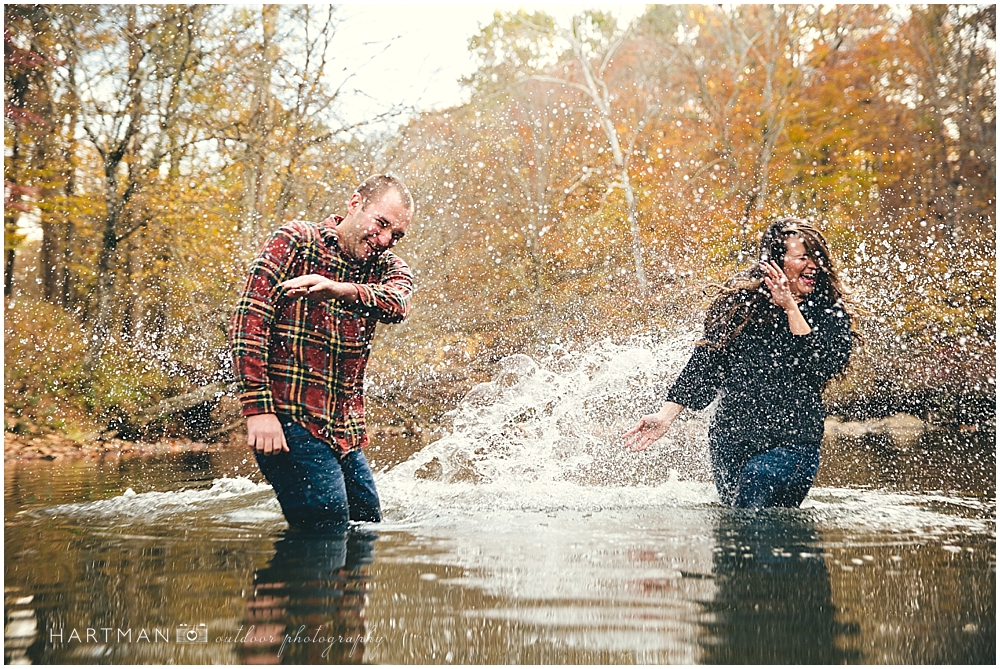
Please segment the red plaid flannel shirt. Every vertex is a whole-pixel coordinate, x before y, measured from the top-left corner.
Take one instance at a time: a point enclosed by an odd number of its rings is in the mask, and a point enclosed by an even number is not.
[[[253,264],[230,325],[229,337],[244,416],[273,413],[289,417],[307,428],[313,435],[345,453],[368,445],[365,423],[364,374],[377,321],[396,323],[407,317],[412,290],[412,274],[405,261],[388,251],[368,263],[358,264],[341,251],[335,227],[342,218],[336,215],[320,223],[291,222],[270,235]],[[336,281],[355,283],[361,300],[352,306],[335,300],[314,302],[304,298],[288,299],[277,284],[305,274],[318,274]]]

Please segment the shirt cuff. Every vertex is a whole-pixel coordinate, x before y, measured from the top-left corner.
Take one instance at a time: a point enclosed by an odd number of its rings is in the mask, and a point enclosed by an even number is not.
[[[240,399],[242,406],[242,416],[246,417],[261,414],[272,414],[276,413],[273,397],[269,389],[258,390],[246,392],[241,394]]]
[[[374,294],[371,288],[366,285],[360,283],[355,285],[357,289],[359,303],[367,307],[372,307],[376,306],[376,302]]]

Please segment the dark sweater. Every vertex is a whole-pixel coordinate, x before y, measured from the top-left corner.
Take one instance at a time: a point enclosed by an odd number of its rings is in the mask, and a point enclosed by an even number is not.
[[[805,300],[798,306],[812,330],[807,336],[791,334],[787,317],[781,308],[768,303],[763,313],[753,318],[733,341],[721,351],[714,351],[702,344],[697,347],[668,394],[667,400],[695,410],[704,409],[719,395],[720,401],[710,427],[710,438],[713,443],[756,442],[763,451],[783,443],[816,443],[822,440],[825,413],[821,393],[827,382],[847,365],[853,342],[849,316],[843,308],[828,303]]]

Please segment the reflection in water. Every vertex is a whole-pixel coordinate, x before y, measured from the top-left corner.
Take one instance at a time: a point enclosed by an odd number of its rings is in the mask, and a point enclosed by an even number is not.
[[[324,535],[289,530],[275,545],[276,553],[267,566],[254,574],[254,590],[247,602],[247,624],[234,641],[241,645],[244,662],[250,664],[309,664],[324,663],[343,664],[364,662],[365,644],[373,641],[372,634],[366,634],[364,619],[369,578],[369,566],[374,560],[374,545],[377,535],[356,528],[345,532],[330,532]]]
[[[716,598],[705,606],[708,614],[700,640],[703,650],[702,662],[713,664],[834,664],[859,660],[857,654],[844,650],[844,637],[858,633],[853,627],[838,623],[831,595],[830,577],[822,553],[823,538],[813,521],[799,510],[768,510],[759,512],[734,511],[721,514],[716,527],[717,545],[714,563]]]
[[[566,481],[525,482],[520,470],[503,473],[495,484],[448,484],[385,472],[377,475],[390,520],[379,529],[377,556],[371,538],[359,534],[320,538],[288,532],[271,489],[260,484],[245,451],[225,451],[209,459],[178,456],[55,463],[5,463],[5,660],[43,664],[213,664],[323,662],[507,664],[759,662],[862,662],[873,664],[995,664],[996,520],[994,440],[959,447],[966,436],[955,433],[880,460],[846,442],[833,445],[823,467],[845,478],[813,489],[803,510],[751,514],[719,509],[709,483],[681,481],[654,486],[588,486]],[[210,634],[204,643],[176,643],[176,628],[205,624]],[[888,484],[882,469],[899,469]]]

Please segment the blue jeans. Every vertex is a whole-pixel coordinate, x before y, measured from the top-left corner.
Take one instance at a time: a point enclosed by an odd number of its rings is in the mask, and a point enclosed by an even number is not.
[[[710,440],[710,451],[713,475],[721,501],[735,508],[798,507],[805,498],[817,474],[820,458],[820,443],[790,444],[781,444],[762,452],[745,443],[727,443],[720,440]]]
[[[345,525],[350,521],[381,522],[380,504],[371,470],[361,449],[341,454],[324,442],[315,438],[305,427],[281,417],[282,426],[289,451],[268,455],[255,451],[255,456],[261,471],[273,487],[286,519],[291,527],[313,528]]]

